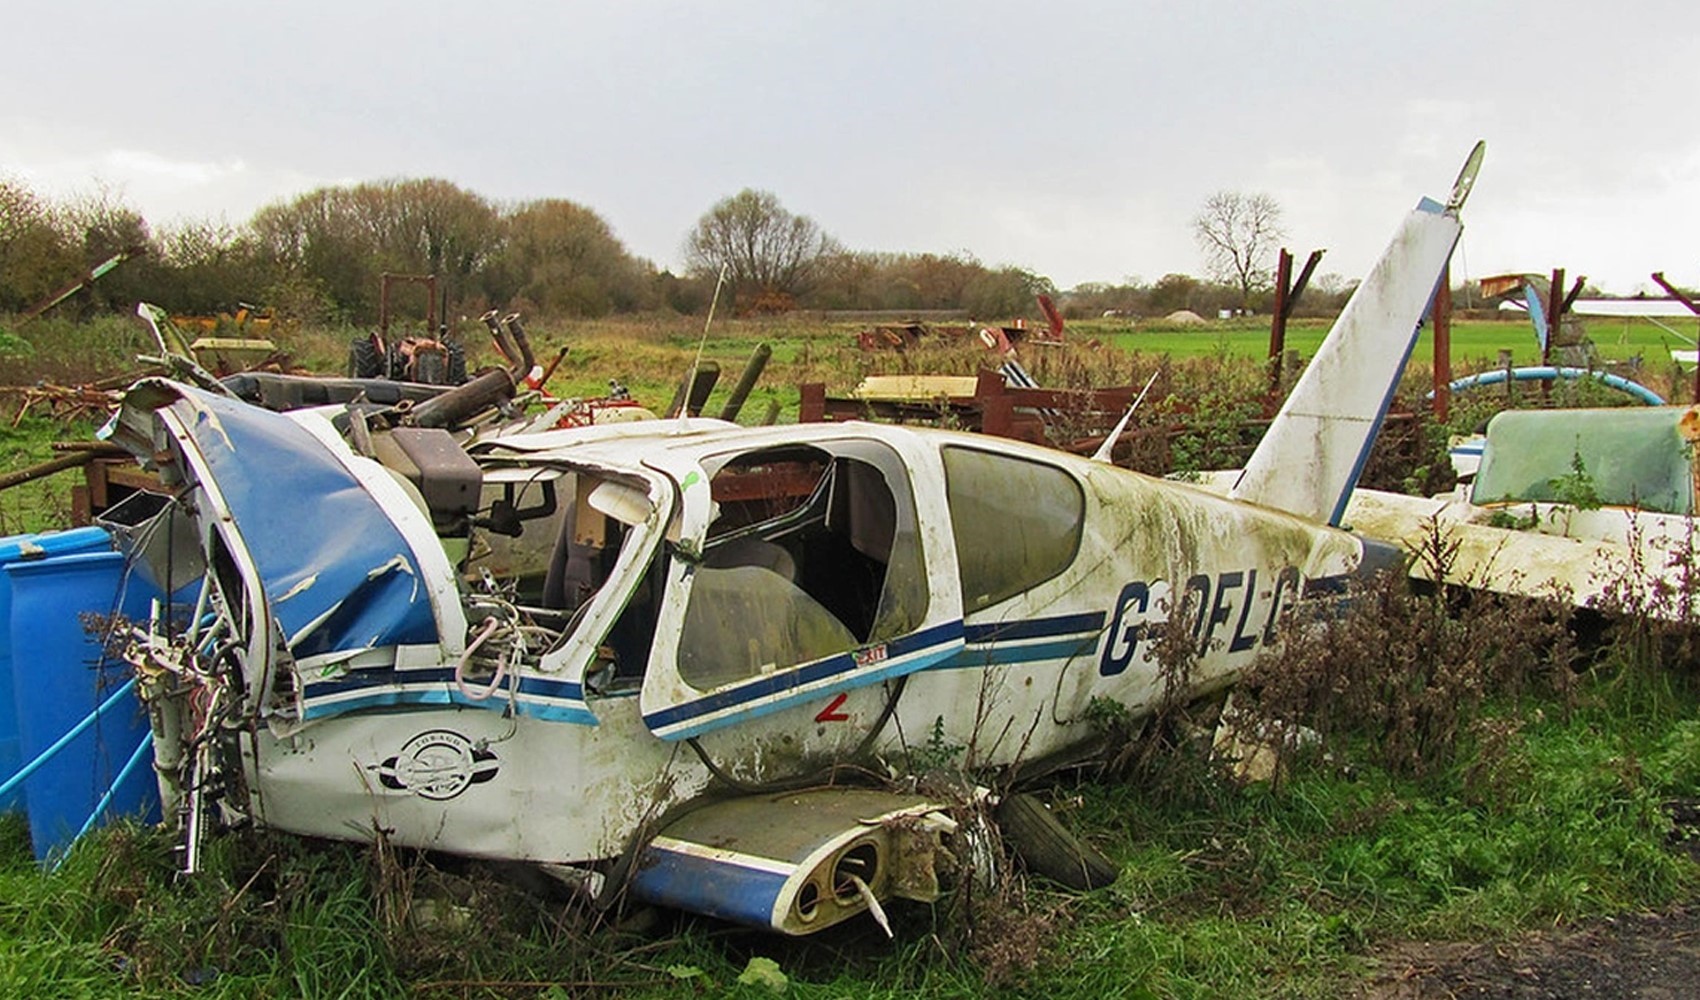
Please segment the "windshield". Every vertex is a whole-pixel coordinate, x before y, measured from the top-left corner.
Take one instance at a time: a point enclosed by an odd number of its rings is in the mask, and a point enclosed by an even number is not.
[[[702,691],[897,637],[915,628],[925,615],[928,597],[910,490],[899,458],[883,446],[865,441],[760,450],[723,459],[710,469],[715,516],[707,529],[702,564],[695,570],[679,648],[679,673],[687,683]]]

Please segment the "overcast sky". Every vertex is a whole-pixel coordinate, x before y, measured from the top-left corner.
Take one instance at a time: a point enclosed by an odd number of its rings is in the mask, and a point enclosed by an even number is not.
[[[64,4],[27,0],[8,6],[0,66],[0,172],[57,198],[109,187],[158,227],[193,218],[244,222],[257,207],[322,185],[401,177],[442,177],[498,202],[564,196],[598,211],[634,253],[677,268],[684,234],[713,202],[748,186],[767,190],[855,250],[971,252],[987,264],[1029,267],[1063,286],[1203,270],[1188,224],[1207,195],[1221,189],[1270,193],[1282,205],[1293,250],[1328,249],[1320,271],[1360,276],[1419,194],[1443,199],[1474,140],[1489,142],[1454,276],[1567,268],[1616,293],[1632,293],[1660,268],[1679,284],[1700,285],[1700,5],[1693,3],[1429,2],[1002,2],[571,2],[304,0],[268,5],[166,0]]]

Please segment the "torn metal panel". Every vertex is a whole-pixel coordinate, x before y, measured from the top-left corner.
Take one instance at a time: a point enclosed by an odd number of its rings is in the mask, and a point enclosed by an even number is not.
[[[422,581],[419,562],[393,516],[319,440],[292,419],[186,386],[175,386],[176,400],[160,403],[195,449],[190,459],[218,488],[223,510],[253,560],[287,646],[297,658],[390,645],[436,644],[438,634],[430,596]]]

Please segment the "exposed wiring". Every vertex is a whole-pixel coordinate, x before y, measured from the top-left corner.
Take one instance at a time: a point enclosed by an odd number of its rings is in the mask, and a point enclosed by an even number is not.
[[[494,617],[486,617],[479,633],[457,660],[454,675],[455,682],[462,695],[474,701],[485,701],[496,692],[506,674],[506,659],[498,656],[495,675],[488,687],[477,690],[468,685],[465,679],[466,669],[472,656],[501,626],[500,621]]]

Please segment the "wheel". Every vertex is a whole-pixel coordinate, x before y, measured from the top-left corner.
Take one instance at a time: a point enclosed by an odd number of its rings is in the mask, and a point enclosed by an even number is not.
[[[348,367],[348,376],[356,378],[375,378],[383,375],[383,360],[370,336],[362,336],[351,340]]]
[[[1086,891],[1102,888],[1114,883],[1119,875],[1119,869],[1114,863],[1067,831],[1041,800],[1029,793],[1007,796],[997,807],[996,818],[1005,841],[1029,870],[1071,889]]]

